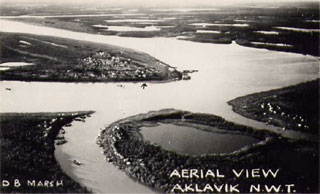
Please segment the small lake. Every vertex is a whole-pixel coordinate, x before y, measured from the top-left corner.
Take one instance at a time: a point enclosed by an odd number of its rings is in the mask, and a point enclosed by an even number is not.
[[[111,20],[105,20],[105,22],[112,23],[120,23],[124,22],[128,23],[126,22],[133,23],[144,23],[148,22],[149,23],[153,23],[162,22],[166,20],[152,19],[113,19]]]
[[[230,153],[234,151],[238,150],[246,146],[252,145],[260,141],[260,140],[250,136],[232,133],[227,133],[211,132],[197,129],[192,127],[175,125],[173,124],[164,124],[162,123],[157,126],[153,127],[142,127],[140,132],[143,136],[145,140],[161,145],[165,150],[174,151],[181,154],[194,155],[211,154]]]
[[[277,29],[291,31],[304,32],[308,33],[315,32],[320,32],[320,30],[318,29],[309,29],[301,28],[287,27],[274,27]]]
[[[235,23],[237,24],[232,24],[216,23],[192,23],[188,25],[199,26],[203,27],[212,26],[227,27],[247,27],[250,25],[246,24],[241,24]]]
[[[0,67],[0,71],[5,71],[11,69],[8,67]]]
[[[100,28],[104,29],[108,31],[119,31],[123,32],[132,31],[159,31],[160,29],[159,27],[153,26],[147,26],[143,28],[136,27],[124,26],[117,26],[101,25],[93,25],[93,27]]]
[[[1,62],[0,67],[15,67],[24,66],[33,65],[33,63],[19,62],[4,62],[6,63],[2,63]]]
[[[12,67],[19,67],[24,66],[33,65],[33,63],[17,62],[3,62],[5,63],[1,63],[0,66],[0,71],[4,71],[12,69],[10,68]]]

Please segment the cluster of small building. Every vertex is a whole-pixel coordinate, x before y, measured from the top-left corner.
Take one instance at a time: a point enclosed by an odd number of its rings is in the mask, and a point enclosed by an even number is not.
[[[264,116],[269,115],[277,115],[281,116],[284,120],[289,120],[294,123],[295,123],[296,127],[308,129],[309,127],[306,123],[306,119],[305,119],[301,116],[296,115],[292,115],[288,113],[285,112],[281,107],[277,105],[273,105],[269,102],[267,103],[262,103],[260,104],[260,108],[264,110],[263,114]],[[269,121],[270,123],[273,118],[274,117],[269,117]],[[283,127],[283,130],[285,130],[285,127]]]
[[[135,61],[122,57],[118,56],[114,56],[109,53],[102,51],[98,51],[93,55],[80,60],[80,64],[76,67],[87,74],[83,76],[89,76],[89,78],[108,79],[146,79],[157,76],[161,72],[153,67],[147,67]]]
[[[77,64],[68,66],[63,66],[62,68],[42,70],[26,69],[22,69],[4,72],[7,76],[21,77],[26,79],[49,80],[59,80],[82,81],[80,80],[106,81],[110,80],[112,81],[141,80],[149,80],[159,78],[161,73],[157,68],[151,67],[145,65],[136,61],[120,56],[110,55],[112,54],[102,51],[98,51],[91,56],[81,59],[79,59]]]

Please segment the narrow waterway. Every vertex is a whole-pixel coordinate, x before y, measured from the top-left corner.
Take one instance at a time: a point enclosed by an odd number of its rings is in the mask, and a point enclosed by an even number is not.
[[[68,143],[57,147],[55,154],[64,171],[74,179],[97,192],[104,193],[149,193],[151,190],[133,181],[124,173],[105,161],[100,148],[95,144],[95,139],[102,128],[117,120],[129,116],[154,110],[169,108],[183,109],[189,111],[215,114],[223,117],[228,120],[258,128],[267,128],[278,132],[277,128],[245,118],[234,113],[226,102],[234,98],[248,94],[282,87],[314,79],[319,77],[319,62],[315,57],[243,47],[235,44],[227,45],[198,43],[178,40],[174,38],[134,38],[96,35],[38,26],[0,19],[0,31],[7,32],[28,33],[38,35],[44,35],[118,45],[145,52],[181,70],[188,69],[196,69],[200,71],[192,75],[192,80],[166,83],[148,83],[148,87],[142,90],[139,83],[121,83],[126,87],[118,87],[116,83],[60,83],[0,81],[0,112],[40,112],[63,111],[92,110],[97,112],[84,122],[74,122],[72,127],[66,128],[65,136]],[[286,136],[291,136],[297,138],[305,136],[300,133],[286,131],[282,133]],[[76,167],[72,162],[73,158],[80,161],[84,164]],[[11,88],[10,92],[4,88]]]

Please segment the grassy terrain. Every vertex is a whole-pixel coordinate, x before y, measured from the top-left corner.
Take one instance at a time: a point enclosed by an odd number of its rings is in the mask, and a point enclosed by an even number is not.
[[[281,127],[285,130],[288,129],[302,131],[319,135],[319,125],[320,127],[319,118],[319,79],[296,85],[279,89],[253,94],[237,98],[228,102],[232,106],[234,111],[246,117]]]
[[[11,192],[22,193],[66,193],[70,192],[75,193],[87,193],[88,189],[80,187],[80,185],[64,174],[57,163],[54,157],[55,142],[56,138],[62,127],[70,123],[75,119],[80,117],[84,119],[88,115],[93,112],[72,112],[68,113],[4,113],[0,114],[1,142],[1,182],[6,181],[10,183],[10,186],[1,185],[1,193],[7,193]],[[14,185],[14,180],[19,180],[20,186]],[[35,185],[28,185],[28,181],[35,181]],[[50,181],[52,184],[45,185],[45,181]],[[63,185],[56,184],[63,182]]]
[[[106,7],[99,7],[99,9],[88,9],[84,8],[76,9],[69,8],[67,12],[66,7],[52,6],[40,11],[38,7],[31,8],[27,10],[22,7],[13,8],[4,6],[2,11],[2,15],[48,15],[51,17],[37,18],[14,18],[17,20],[31,23],[76,31],[113,35],[133,37],[171,37],[184,36],[183,39],[197,42],[229,44],[233,41],[241,45],[251,47],[313,55],[319,57],[319,4],[315,2],[312,3],[308,2],[303,3],[291,2],[284,4],[263,4],[255,6],[223,6],[213,7],[217,10],[190,11],[164,10],[159,11],[151,8],[140,8],[135,12],[130,12],[125,8],[118,10],[111,10]],[[157,26],[160,30],[152,31],[117,31],[111,30],[106,27],[92,27],[97,24],[111,26],[124,26],[140,28],[153,26]],[[82,16],[55,17],[53,15],[71,15],[73,14]],[[206,31],[215,31],[218,33],[198,33],[197,30]],[[195,23],[207,23],[215,25],[191,25]],[[154,20],[151,22],[139,22],[138,20]],[[280,27],[294,28],[297,30],[287,30]],[[83,16],[86,14],[99,16]],[[112,20],[121,20],[117,22],[112,22]],[[308,31],[299,31],[299,29],[303,29]],[[93,4],[91,8],[96,8]],[[134,22],[129,20],[134,18]]]
[[[282,186],[279,193],[287,193],[283,186],[286,184],[294,184],[294,190],[298,193],[315,193],[319,192],[318,184],[319,180],[319,164],[318,144],[305,141],[296,141],[280,137],[270,132],[257,130],[249,127],[229,122],[220,117],[213,115],[193,113],[176,110],[161,110],[131,117],[115,122],[101,132],[98,143],[104,150],[107,161],[112,163],[128,174],[132,178],[161,192],[188,193],[188,191],[172,190],[176,184],[183,186],[192,184],[192,189],[197,183],[199,188],[204,188],[205,184],[217,185],[228,184],[234,185],[239,184],[238,190],[242,193],[249,193],[250,184],[254,184]],[[198,156],[182,155],[176,152],[164,150],[161,146],[153,144],[143,139],[143,136],[139,133],[140,127],[160,123],[158,122],[186,124],[192,123],[194,128],[198,124],[211,126],[226,130],[235,131],[261,139],[261,142],[241,149],[231,153],[217,154],[209,154]],[[201,179],[195,177],[191,178],[168,177],[174,169],[180,171],[183,169],[201,169],[205,171],[209,169],[218,169],[226,176],[223,178],[215,178],[209,177]],[[232,169],[279,169],[279,175],[275,178],[235,178],[232,174]],[[224,189],[221,193],[228,193]],[[194,191],[191,193],[198,193]]]
[[[9,70],[0,72],[0,78],[3,80],[9,80],[65,81],[121,81],[165,80],[181,79],[181,74],[173,68],[150,56],[144,53],[138,52],[132,50],[104,44],[98,44],[81,41],[76,41],[67,39],[21,34],[15,34],[1,33],[0,36],[1,47],[0,52],[0,62],[27,62],[35,64],[22,67],[13,67]]]

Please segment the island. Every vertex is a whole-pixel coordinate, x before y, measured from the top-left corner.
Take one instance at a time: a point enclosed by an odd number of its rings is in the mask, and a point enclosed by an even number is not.
[[[183,73],[145,53],[110,45],[93,43],[84,41],[79,41],[61,38],[41,36],[26,34],[0,33],[0,64],[1,68],[0,75],[1,80],[38,81],[86,82],[105,82],[128,81],[136,82],[137,81],[170,81],[182,79]],[[18,62],[24,62],[24,65],[14,65]]]
[[[55,144],[60,144],[66,142],[60,134],[64,132],[64,127],[71,124],[74,120],[84,120],[91,115],[94,111],[81,111],[77,112],[38,113],[0,113],[1,143],[1,193],[7,193],[11,192],[20,193],[84,193],[92,192],[88,189],[81,186],[64,173],[57,162],[54,156]]]
[[[207,114],[190,112],[172,109],[165,109],[158,111],[153,111],[145,114],[141,114],[122,119],[113,123],[109,126],[101,131],[100,135],[97,139],[97,143],[102,147],[107,161],[113,164],[125,172],[133,179],[154,189],[159,192],[176,193],[189,193],[214,192],[218,191],[216,187],[222,187],[227,184],[232,185],[238,185],[237,189],[243,193],[248,193],[253,184],[274,185],[280,185],[293,184],[295,191],[300,193],[309,192],[318,192],[319,171],[318,158],[319,149],[317,143],[301,140],[288,139],[267,130],[260,130],[230,122],[218,116]],[[160,123],[168,123],[181,126],[190,126],[200,130],[204,130],[213,132],[217,130],[223,133],[236,133],[251,136],[259,139],[258,143],[246,146],[238,150],[229,153],[193,155],[183,154],[168,150],[159,145],[145,139],[141,132],[141,127],[158,125]],[[235,177],[234,173],[242,169],[268,169],[279,170],[278,176],[271,178],[256,178]],[[215,171],[211,173],[211,176],[199,178],[199,172],[209,172],[213,169],[218,169],[219,173]],[[192,170],[194,176],[185,175]],[[229,193],[223,189],[222,193]],[[290,163],[293,159],[296,163]],[[184,173],[183,177],[180,173]]]

